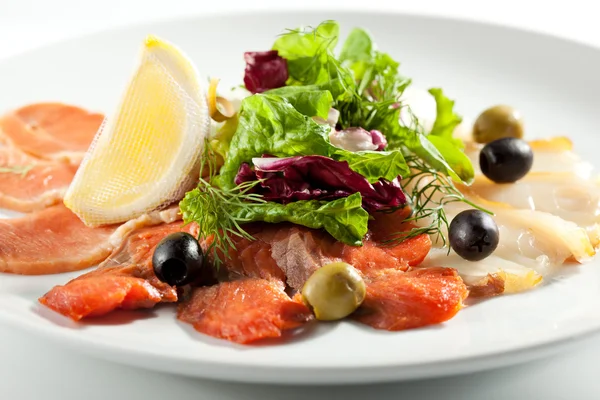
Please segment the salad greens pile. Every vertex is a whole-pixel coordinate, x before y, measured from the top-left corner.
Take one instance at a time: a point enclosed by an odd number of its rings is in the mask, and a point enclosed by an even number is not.
[[[359,174],[372,184],[379,182],[400,185],[400,181],[424,170],[442,178],[446,186],[456,182],[470,184],[475,174],[470,161],[463,151],[463,143],[451,135],[462,119],[453,111],[454,103],[438,88],[429,90],[437,105],[437,116],[431,131],[427,133],[400,98],[412,81],[399,74],[399,63],[388,54],[378,50],[370,34],[364,29],[356,28],[347,37],[337,57],[335,51],[339,37],[339,24],[334,21],[325,21],[315,28],[306,27],[285,32],[275,40],[271,51],[246,58],[256,63],[260,60],[269,60],[270,65],[247,65],[246,81],[261,86],[261,90],[243,100],[239,114],[225,124],[207,145],[203,156],[204,174],[197,189],[186,194],[180,205],[185,223],[198,222],[201,237],[215,237],[211,245],[226,255],[228,247],[234,247],[233,236],[250,237],[243,229],[243,224],[256,221],[275,223],[286,221],[312,228],[323,228],[337,240],[353,246],[361,246],[371,215],[366,211],[360,192],[336,198],[335,194],[348,188],[333,187],[311,192],[328,194],[305,200],[289,202],[264,199],[256,190],[261,181],[235,182],[242,165],[253,165],[253,160],[264,156],[296,159],[300,156],[324,156]],[[332,131],[342,132],[349,128],[363,128],[364,132],[375,130],[381,132],[388,141],[384,151],[368,150],[352,151],[333,145],[330,139]],[[285,86],[263,89],[270,84],[266,77],[275,75],[286,77]],[[418,218],[419,213],[430,215],[427,210],[414,207],[419,191],[407,195],[413,207],[413,218]],[[339,112],[339,117],[331,125],[323,122],[328,119],[332,108]],[[407,110],[411,121],[401,120],[401,110]]]

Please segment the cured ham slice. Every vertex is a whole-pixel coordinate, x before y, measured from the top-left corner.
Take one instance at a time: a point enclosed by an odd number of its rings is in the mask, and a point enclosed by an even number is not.
[[[178,318],[182,321],[192,324],[196,330],[210,336],[244,344],[251,343],[261,339],[279,337],[287,330],[298,328],[313,318],[309,309],[302,303],[291,299],[284,291],[285,286],[281,281],[256,278],[245,278],[230,282],[224,282],[214,286],[197,288],[193,292],[191,298],[180,305],[178,311]]]
[[[34,158],[12,147],[0,147],[0,207],[21,212],[28,212],[37,211],[56,204],[61,201],[78,168],[68,164],[53,161],[47,161]]]
[[[194,234],[198,233],[195,225],[189,225],[183,228],[180,221],[167,224],[139,229],[127,236],[120,247],[113,251],[111,255],[96,269],[73,280],[64,285],[55,287],[39,299],[41,303],[61,314],[77,321],[85,317],[95,317],[104,315],[116,309],[129,309],[150,308],[160,302],[176,302],[178,297],[176,289],[162,282],[155,276],[152,265],[152,254],[159,241],[171,233],[182,231]]]
[[[103,114],[91,113],[78,107],[59,103],[35,103],[10,112],[0,119],[0,139],[6,144],[16,147],[29,154],[39,158],[45,159],[65,161],[74,165],[79,164],[101,125],[104,118]]]
[[[0,272],[5,272],[29,275],[49,274],[79,270],[90,267],[104,261],[114,248],[118,247],[127,234],[140,227],[168,222],[178,219],[177,209],[171,209],[146,215],[121,225],[95,228],[88,227],[73,213],[62,204],[19,218],[0,221]]]

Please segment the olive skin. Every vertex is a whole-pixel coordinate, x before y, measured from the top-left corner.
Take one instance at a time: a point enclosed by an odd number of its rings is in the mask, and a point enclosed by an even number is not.
[[[509,106],[503,105],[497,105],[486,110],[480,114],[474,124],[473,131],[473,137],[476,142],[481,143],[488,143],[495,140],[507,137],[522,138],[524,133],[523,121],[520,112]]]
[[[162,239],[157,246],[153,254],[152,262],[154,271],[159,280],[173,286],[183,286],[188,284],[197,282],[204,275],[203,271],[204,257],[199,243],[194,236],[184,232],[178,232],[169,235]]]
[[[480,210],[471,209],[463,211],[456,215],[452,221],[449,228],[449,241],[452,248],[456,253],[464,259],[470,261],[479,261],[484,259],[493,253],[497,247],[499,242],[499,230],[492,216]]]
[[[354,312],[362,303],[366,295],[366,286],[359,272],[349,264],[341,262],[336,262],[324,266],[316,270],[305,283],[301,292],[303,300],[312,310],[318,320],[326,321],[330,321],[342,319]]]
[[[530,170],[533,164],[533,152],[529,144],[524,140],[513,138],[503,138],[486,144],[481,151],[479,157],[480,168],[483,174],[489,179],[497,183],[512,183],[517,181],[526,175]]]

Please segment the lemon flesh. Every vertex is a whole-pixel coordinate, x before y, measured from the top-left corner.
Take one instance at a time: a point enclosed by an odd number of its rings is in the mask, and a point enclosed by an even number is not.
[[[86,155],[63,201],[86,225],[95,226],[124,222],[178,200],[198,182],[199,162],[205,141],[210,129],[207,100],[195,68],[185,55],[173,45],[151,35],[145,40],[138,66],[117,109],[101,128]]]

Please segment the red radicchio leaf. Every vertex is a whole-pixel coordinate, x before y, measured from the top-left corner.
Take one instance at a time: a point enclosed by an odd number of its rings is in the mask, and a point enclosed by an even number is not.
[[[332,131],[329,136],[331,142],[334,146],[355,152],[368,150],[373,151],[382,151],[387,145],[387,141],[385,137],[381,132],[376,130],[368,131],[360,127],[352,127],[344,129]]]
[[[248,52],[244,53],[244,58],[246,63],[244,81],[246,87],[252,94],[261,93],[270,89],[278,88],[284,86],[288,78],[288,74],[287,61],[283,58],[279,56],[276,50],[261,52]]]
[[[361,175],[351,170],[346,161],[336,161],[330,158],[322,156],[299,156],[286,158],[268,158],[254,159],[255,168],[253,170],[247,162],[241,165],[235,180],[236,184],[261,179],[261,183],[255,186],[255,192],[264,196],[265,200],[278,202],[284,204],[300,200],[331,200],[349,196],[357,192],[361,193],[363,201],[363,207],[370,212],[383,210],[401,206],[406,204],[406,198],[397,178],[391,182],[384,179],[372,184]]]
[[[377,130],[371,130],[370,133],[373,144],[377,146],[376,150],[380,151],[384,150],[388,143],[383,133]]]

